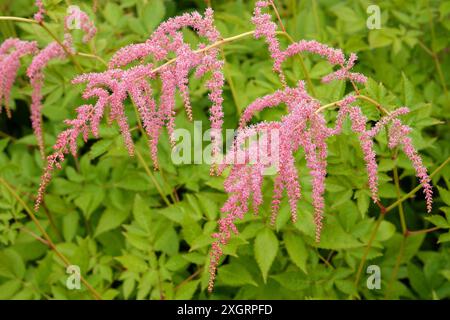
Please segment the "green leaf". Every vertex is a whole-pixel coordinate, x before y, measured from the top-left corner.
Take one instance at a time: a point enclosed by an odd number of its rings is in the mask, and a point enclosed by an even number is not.
[[[431,222],[432,223],[436,226],[442,228],[450,228],[450,225],[447,220],[443,217],[439,215],[434,215],[426,217],[425,218],[426,220]]]
[[[149,34],[157,27],[164,18],[165,14],[165,6],[163,0],[150,0],[150,2],[145,6],[143,10],[142,19],[148,33]]]
[[[340,280],[340,279],[335,281],[335,284],[338,289],[344,293],[350,295],[354,295],[357,293],[357,289],[355,285],[353,280]]]
[[[116,228],[122,224],[125,220],[128,217],[129,213],[128,211],[114,210],[115,209],[108,208],[101,216],[95,232],[95,237],[105,232]]]
[[[289,232],[284,235],[284,242],[288,253],[293,262],[303,271],[308,274],[306,264],[308,256],[308,252],[305,244],[301,236],[296,235],[290,232]]]
[[[194,280],[180,286],[176,292],[175,296],[175,300],[188,300],[192,299],[192,298],[195,293],[200,282],[200,280]]]
[[[142,227],[145,231],[149,232],[150,231],[151,219],[152,218],[151,211],[148,205],[142,198],[139,194],[137,194],[134,199],[133,214],[134,218],[140,227]]]
[[[78,212],[74,211],[67,213],[63,218],[63,225],[62,232],[65,240],[69,242],[74,238],[78,229],[79,216]]]
[[[126,190],[135,191],[147,191],[153,189],[155,189],[153,185],[147,180],[147,178],[143,172],[131,172],[133,173],[126,174],[116,185],[121,188]]]
[[[408,272],[408,276],[412,287],[416,292],[423,299],[429,299],[431,296],[431,292],[424,274],[422,270],[418,268],[415,264],[411,263],[409,263],[407,267]]]
[[[179,241],[178,236],[176,232],[173,227],[169,225],[159,236],[156,240],[154,244],[154,248],[155,250],[164,252],[168,254],[169,256],[177,254],[179,249]]]
[[[361,247],[364,245],[352,235],[346,232],[335,216],[327,215],[324,219],[324,224],[322,230],[320,242],[318,243],[314,240],[315,236],[315,226],[313,220],[312,214],[308,212],[309,218],[300,219],[295,225],[297,229],[298,229],[308,236],[305,240],[310,245],[320,248],[337,250]]]
[[[74,201],[74,202],[82,211],[87,220],[91,215],[99,206],[103,201],[105,194],[104,190],[99,186],[89,185],[83,189],[81,193]]]
[[[245,268],[237,263],[232,263],[227,265],[223,266],[218,269],[217,281],[225,285],[237,287],[249,284],[252,285],[257,286],[257,285],[252,276]]]
[[[438,241],[438,243],[450,242],[450,232],[446,232],[448,233],[442,234],[440,235]]]
[[[414,96],[414,87],[410,80],[406,77],[406,76],[402,71],[402,77],[403,97],[403,101],[404,105],[409,106],[411,106],[413,102]]]
[[[88,154],[89,159],[91,159],[91,160],[96,158],[108,151],[109,147],[110,148],[114,141],[109,139],[102,139],[102,140],[95,142],[92,146]]]
[[[309,286],[309,280],[297,272],[287,272],[280,274],[271,276],[274,280],[284,287],[289,290],[296,291],[307,289]]]
[[[437,186],[438,190],[439,190],[439,194],[441,198],[444,202],[446,204],[450,206],[450,191],[447,190],[439,186]]]
[[[131,277],[127,277],[123,282],[123,286],[122,286],[124,298],[127,299],[129,298],[135,287],[135,279]]]
[[[147,271],[148,267],[147,263],[141,258],[134,255],[130,255],[129,254],[118,257],[114,258],[121,263],[125,268],[133,272],[138,272],[136,273]]]
[[[17,293],[22,286],[22,284],[20,280],[14,279],[13,280],[7,281],[0,285],[0,300],[5,300],[9,299]]]
[[[273,231],[267,228],[263,228],[257,235],[255,239],[254,249],[255,257],[261,271],[265,283],[267,279],[268,272],[276,256],[278,249],[278,240]]]
[[[0,276],[3,276],[7,278],[23,278],[25,274],[25,265],[21,257],[17,252],[10,248],[0,251]]]
[[[368,40],[369,38],[369,44],[371,48],[377,48],[387,46],[391,44],[393,40],[388,30],[382,29],[378,30],[373,30],[369,31],[369,35]]]
[[[370,197],[365,191],[359,190],[355,192],[355,197],[357,200],[357,205],[358,209],[361,214],[362,217],[364,217],[368,210],[370,203]]]
[[[122,11],[121,9],[117,4],[112,2],[108,2],[105,7],[103,11],[105,18],[111,25],[115,25],[122,15]]]

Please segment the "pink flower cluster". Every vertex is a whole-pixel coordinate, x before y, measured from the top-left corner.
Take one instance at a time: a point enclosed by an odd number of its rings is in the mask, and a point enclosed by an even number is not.
[[[0,85],[0,101],[4,99],[5,108],[9,117],[10,116],[9,105],[10,92],[20,65],[20,57],[28,54],[35,55],[26,72],[29,78],[32,89],[31,118],[32,125],[37,141],[40,152],[43,158],[45,157],[44,148],[44,142],[42,130],[42,120],[41,116],[42,102],[42,87],[44,80],[44,69],[52,59],[65,59],[68,53],[74,53],[73,40],[67,28],[62,45],[57,42],[52,42],[43,49],[39,50],[36,42],[23,41],[19,39],[8,39],[0,46],[0,71],[2,75]],[[75,16],[81,19],[81,25],[83,30],[87,33],[84,40],[89,41],[95,34],[96,30],[93,24],[82,10],[77,9],[72,11],[71,16],[66,17],[66,26],[68,20]],[[34,18],[39,22],[43,22],[43,16],[45,12],[42,1],[37,0],[36,5],[39,11],[36,13]]]
[[[404,106],[383,117],[372,128],[366,129],[368,121],[359,107],[350,105],[356,101],[355,96],[350,95],[338,102],[339,110],[334,128],[327,127],[325,119],[319,111],[320,103],[307,94],[303,81],[295,88],[288,87],[281,66],[285,59],[301,52],[311,52],[324,57],[333,65],[340,65],[341,69],[323,78],[322,81],[326,83],[332,80],[347,80],[364,84],[367,80],[365,76],[358,73],[349,72],[358,57],[352,53],[346,62],[343,52],[314,41],[301,41],[291,44],[286,50],[282,51],[276,37],[276,24],[271,21],[270,15],[262,13],[262,9],[270,5],[269,1],[257,1],[253,21],[256,28],[255,37],[259,38],[264,36],[268,44],[271,55],[274,60],[274,71],[279,74],[284,88],[264,97],[257,99],[246,108],[241,116],[239,130],[232,148],[226,156],[226,162],[218,168],[221,173],[231,162],[231,169],[224,185],[229,197],[221,210],[227,215],[219,220],[218,232],[212,235],[215,240],[212,245],[209,272],[210,270],[209,292],[213,289],[217,267],[223,254],[223,248],[229,241],[233,233],[239,233],[234,221],[242,218],[249,210],[249,202],[252,202],[253,211],[257,213],[262,201],[262,186],[264,171],[271,162],[266,160],[274,155],[274,151],[279,158],[272,199],[272,212],[271,223],[275,224],[284,189],[287,193],[293,223],[297,220],[297,203],[301,196],[301,188],[295,162],[295,153],[302,148],[312,181],[312,202],[314,209],[314,220],[316,227],[316,242],[320,241],[325,202],[324,201],[325,181],[327,166],[327,139],[342,132],[343,122],[347,115],[352,124],[352,130],[358,134],[366,165],[369,185],[374,202],[378,201],[378,181],[376,155],[374,149],[374,138],[382,128],[389,126],[389,148],[400,146],[411,161],[424,189],[428,213],[432,209],[432,190],[429,177],[420,157],[414,148],[411,139],[408,135],[410,128],[402,124],[398,118],[410,111]],[[289,111],[280,121],[264,122],[254,125],[246,126],[255,113],[284,103]],[[265,140],[262,146],[250,138],[263,132],[272,138]],[[242,153],[242,149],[247,149],[243,157],[236,162],[236,155]]]
[[[9,38],[2,43],[0,47],[0,113],[2,110],[2,104],[4,104],[8,118],[11,117],[9,105],[10,99],[10,93],[19,69],[20,67],[20,58],[28,54],[32,55],[36,53],[38,50],[37,42],[23,41],[16,38]]]
[[[271,15],[262,12],[263,8],[269,7],[271,5],[270,1],[258,1],[255,6],[252,22],[255,26],[255,38],[258,39],[264,37],[268,46],[269,51],[274,62],[273,69],[279,76],[284,86],[286,86],[286,79],[282,69],[282,63],[288,58],[303,52],[309,52],[324,57],[333,65],[340,65],[341,69],[325,77],[321,80],[326,83],[336,79],[341,80],[347,79],[353,81],[361,83],[365,83],[368,79],[362,74],[349,72],[354,65],[357,59],[356,54],[351,54],[347,62],[342,50],[331,48],[324,44],[314,41],[301,40],[288,46],[284,51],[280,49],[280,45],[276,36],[277,25],[271,21]]]
[[[35,5],[38,9],[38,11],[34,14],[34,18],[37,22],[41,23],[43,22],[45,13],[46,13],[43,2],[42,0],[36,0],[35,3]]]
[[[188,88],[189,71],[194,70],[197,77],[201,77],[208,73],[212,74],[206,85],[210,92],[209,97],[211,101],[210,116],[214,146],[213,155],[218,156],[221,140],[221,130],[223,121],[222,102],[222,88],[225,80],[222,72],[223,62],[218,59],[219,51],[215,48],[205,49],[208,44],[219,40],[220,35],[213,24],[213,11],[208,8],[203,16],[196,12],[172,18],[160,25],[146,42],[127,46],[119,50],[110,60],[109,69],[104,72],[83,74],[73,80],[74,84],[86,83],[86,88],[83,95],[84,99],[97,98],[97,103],[84,105],[77,109],[78,115],[76,119],[65,121],[70,127],[60,134],[54,147],[55,153],[48,157],[48,166],[44,172],[36,203],[36,210],[42,201],[43,194],[58,160],[63,160],[66,153],[70,152],[75,156],[77,151],[77,139],[81,134],[86,141],[90,130],[96,137],[99,123],[104,114],[106,106],[110,106],[109,122],[117,121],[126,146],[130,155],[134,155],[134,148],[128,121],[125,112],[125,101],[129,97],[138,110],[144,130],[147,134],[154,166],[158,168],[157,149],[161,130],[166,126],[174,146],[173,134],[175,123],[175,96],[177,89],[181,93],[188,117],[193,118]],[[185,42],[181,30],[187,27],[192,28],[202,37],[208,41],[199,45],[195,50]],[[159,104],[155,100],[150,80],[156,79],[158,75],[162,83]],[[146,63],[144,59],[153,58],[154,63],[168,61],[173,52],[177,59],[172,63],[155,67],[153,63]],[[119,68],[137,62],[135,66],[125,69]]]
[[[56,42],[52,42],[39,52],[33,59],[27,70],[27,75],[30,79],[30,83],[32,87],[31,117],[32,127],[36,136],[40,152],[42,157],[45,157],[44,147],[44,142],[42,130],[42,124],[41,113],[43,96],[42,95],[42,88],[44,80],[44,69],[52,59],[63,59],[67,56],[65,50]],[[72,46],[70,35],[66,35],[66,39],[63,44],[69,51]]]

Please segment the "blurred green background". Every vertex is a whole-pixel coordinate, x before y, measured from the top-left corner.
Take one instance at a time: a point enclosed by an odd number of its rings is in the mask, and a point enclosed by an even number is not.
[[[381,299],[450,299],[450,166],[441,166],[450,156],[449,44],[450,18],[450,1],[417,0],[376,1],[288,0],[275,1],[287,31],[295,40],[314,39],[343,50],[346,55],[355,52],[360,57],[356,69],[370,78],[362,92],[380,102],[389,110],[405,105],[412,110],[404,119],[413,129],[412,138],[430,172],[437,170],[433,178],[435,198],[433,213],[427,215],[421,191],[401,203],[409,232],[403,233],[397,206],[386,215],[372,241],[370,237],[380,214],[378,207],[371,202],[363,158],[357,137],[347,123],[343,135],[330,139],[326,188],[326,210],[322,241],[314,243],[310,179],[302,154],[298,154],[298,167],[305,196],[299,203],[299,218],[295,226],[289,219],[289,210],[285,199],[275,227],[269,227],[272,183],[270,176],[265,181],[265,201],[259,217],[250,213],[238,225],[240,232],[225,249],[226,257],[220,266],[214,293],[207,294],[209,249],[226,195],[223,190],[223,177],[210,177],[208,165],[172,165],[167,133],[161,138],[159,154],[161,171],[152,172],[146,141],[136,129],[132,135],[145,161],[128,157],[117,127],[102,124],[99,138],[82,143],[78,159],[69,157],[50,185],[42,209],[35,214],[59,249],[105,299]],[[0,299],[92,299],[84,284],[80,290],[69,290],[66,285],[69,274],[27,214],[26,208],[32,206],[44,164],[39,155],[29,118],[31,88],[25,73],[31,57],[25,57],[12,91],[12,118],[0,115]],[[123,45],[145,41],[162,20],[188,11],[205,9],[208,1],[138,0],[110,1],[78,1],[44,0],[48,13],[45,24],[62,40],[63,21],[68,5],[78,5],[94,19],[99,33],[89,45],[81,43],[81,33],[74,32],[78,51],[99,55],[106,61]],[[224,46],[226,85],[224,91],[225,128],[236,129],[241,111],[255,99],[281,88],[264,41],[248,37]],[[70,60],[53,61],[45,70],[44,128],[47,154],[64,126],[63,120],[75,117],[75,108],[82,104],[81,94],[83,87],[69,83],[78,72]],[[386,137],[383,132],[377,139],[381,201],[387,207],[418,185],[412,166],[403,154],[393,154],[386,146]],[[217,27],[225,38],[252,30],[251,17],[255,1],[212,1]],[[323,85],[319,79],[332,70],[330,65],[319,58],[305,55],[306,67],[313,81],[316,97],[324,104],[338,100],[353,89],[341,81]],[[37,41],[42,48],[52,40],[42,28],[32,24],[0,21],[0,41],[12,36]],[[207,127],[209,102],[203,80],[191,78],[190,87],[194,118]],[[36,10],[31,0],[0,1],[0,16],[31,17]],[[381,11],[381,30],[369,30],[366,25],[368,5],[377,4]],[[368,290],[366,265],[378,265],[381,271],[381,289]],[[296,58],[284,64],[290,84],[305,78]],[[98,60],[76,56],[84,71],[99,72],[106,69]],[[258,120],[278,120],[286,111],[281,108],[259,113]],[[372,121],[381,116],[372,105],[360,103],[365,115]],[[183,112],[178,112],[177,125],[193,132],[194,128]],[[155,186],[155,179],[172,204],[166,205]],[[131,104],[128,115],[132,128],[138,124]],[[185,36],[193,45],[198,41],[193,32],[186,30]],[[337,111],[330,111],[325,114],[331,125]],[[176,108],[183,109],[182,100],[178,99]],[[395,171],[399,176],[398,187],[394,181]]]

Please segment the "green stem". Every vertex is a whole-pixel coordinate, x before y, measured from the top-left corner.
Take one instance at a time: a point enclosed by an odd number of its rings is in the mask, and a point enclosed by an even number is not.
[[[0,21],[8,21],[21,22],[35,24],[39,24],[36,20],[25,18],[10,16],[0,16]]]
[[[36,24],[45,30],[62,48],[66,54],[72,61],[80,72],[84,72],[83,68],[81,66],[78,62],[74,57],[74,53],[73,55],[66,47],[56,36],[44,23],[40,23],[33,19],[23,18],[19,17],[5,16],[0,16],[0,21],[9,21],[22,22],[27,23]]]
[[[371,234],[368,242],[359,265],[358,268],[354,283],[356,287],[357,286],[360,280],[362,273],[363,268],[367,259],[368,254],[375,238],[378,230],[384,218],[385,214],[382,212],[378,218]]]
[[[397,278],[398,273],[404,254],[407,237],[405,233],[402,238],[401,244],[398,256],[397,257],[392,274],[390,279],[386,290],[385,299],[389,299],[391,293],[392,287]]]
[[[405,215],[402,203],[399,203],[399,214],[401,225],[403,235],[407,234],[408,231],[406,223]],[[401,192],[399,178],[397,166],[395,165],[393,169],[394,180],[398,201],[401,197]],[[395,158],[397,158],[397,155],[395,155]]]
[[[232,77],[229,73],[229,70],[228,65],[226,59],[225,53],[222,47],[221,46],[221,50],[222,58],[224,62],[224,71],[225,77],[229,85],[233,100],[236,106],[236,110],[238,115],[240,115],[242,111],[238,103],[237,95]]]
[[[0,131],[0,137],[8,138],[13,141],[17,140],[16,138],[2,131]]]
[[[399,203],[399,214],[402,231],[402,240],[401,245],[391,277],[388,284],[385,296],[387,300],[390,296],[392,287],[394,283],[397,279],[398,273],[403,257],[408,234],[408,230],[406,222],[405,215],[402,203]],[[394,182],[396,190],[398,201],[401,197],[400,182],[396,163],[393,169]],[[393,154],[393,159],[397,160],[397,151]]]
[[[433,227],[431,228],[425,229],[412,231],[408,230],[407,235],[410,236],[418,235],[423,234],[430,233],[442,229],[439,227]]]
[[[75,55],[65,46],[49,28],[43,23],[39,23],[39,27],[40,25],[54,40],[54,41],[58,43],[64,51],[67,57],[68,56],[70,58],[78,70],[78,71],[83,73],[84,71],[80,64],[79,63],[75,58]]]
[[[372,104],[379,109],[380,112],[386,115],[390,115],[390,112],[385,109],[380,103],[373,99],[364,95],[359,94],[354,96],[356,97],[354,98],[364,100]],[[319,113],[327,109],[338,105],[343,100],[338,100],[322,106],[314,112]]]
[[[76,55],[82,57],[90,58],[95,59],[102,63],[104,66],[108,67],[108,65],[106,61],[104,59],[97,55],[93,54],[85,53],[81,52],[77,52]]]
[[[47,242],[50,249],[54,251],[55,253],[60,259],[66,267],[72,265],[70,261],[59,251],[54,243],[31,209],[30,209],[26,203],[18,194],[14,189],[7,181],[0,177],[0,183],[5,186],[12,196],[19,202],[30,217]],[[101,300],[101,296],[87,281],[84,277],[80,275],[80,279],[85,286],[95,299]]]
[[[321,38],[321,31],[320,26],[319,19],[317,11],[317,5],[316,0],[312,0],[312,10],[314,18],[315,28],[316,28],[317,36],[320,41]]]
[[[166,206],[170,206],[171,204],[158,182],[154,176],[154,175],[148,166],[145,160],[140,152],[136,149],[135,152],[138,159],[141,164],[149,177],[150,177],[157,190],[166,204],[168,205]]]
[[[135,113],[138,124],[138,127],[140,131],[142,136],[146,138],[147,134],[144,129],[140,118],[139,112],[135,103],[133,99],[131,99],[131,100]],[[159,185],[147,165],[148,170],[150,171],[151,175],[149,175],[152,180],[163,198],[165,197],[165,196],[161,190],[160,192]],[[172,193],[169,194],[173,202],[176,202],[175,198]],[[162,174],[162,169],[160,168],[161,176]],[[145,161],[142,162],[146,165]]]

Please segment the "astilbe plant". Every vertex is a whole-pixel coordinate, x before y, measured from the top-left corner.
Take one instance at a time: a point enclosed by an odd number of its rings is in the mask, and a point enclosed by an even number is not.
[[[80,74],[73,81],[73,85],[86,84],[82,98],[96,101],[77,107],[77,118],[64,121],[69,127],[59,134],[43,173],[35,206],[38,210],[55,168],[60,168],[67,154],[77,155],[78,147],[77,142],[80,135],[86,142],[91,133],[98,138],[100,121],[109,110],[108,122],[116,121],[129,154],[134,155],[134,146],[125,109],[127,98],[135,105],[147,137],[154,167],[158,169],[158,143],[163,127],[167,128],[172,146],[174,145],[175,99],[177,90],[181,95],[188,118],[193,119],[188,84],[191,71],[198,77],[211,74],[206,83],[211,103],[210,112],[213,163],[211,173],[221,174],[228,168],[230,169],[223,188],[230,195],[221,210],[226,215],[218,221],[218,232],[214,233],[209,267],[210,277],[208,289],[212,292],[216,273],[225,246],[238,229],[235,223],[252,209],[256,215],[263,202],[262,187],[266,170],[275,164],[276,173],[271,204],[271,224],[275,223],[285,189],[293,222],[297,221],[297,203],[303,195],[295,159],[297,151],[302,149],[312,182],[312,200],[316,230],[315,240],[319,243],[325,208],[324,194],[327,171],[327,139],[341,133],[345,119],[350,118],[352,130],[358,135],[366,166],[369,187],[373,201],[379,205],[377,165],[373,139],[383,128],[387,128],[389,149],[401,148],[412,163],[425,193],[427,212],[432,210],[432,189],[427,171],[409,136],[411,129],[400,121],[399,117],[409,112],[408,108],[402,107],[390,113],[378,105],[384,113],[382,118],[371,126],[359,107],[354,104],[360,96],[357,85],[366,83],[367,77],[352,71],[358,57],[352,53],[347,59],[342,51],[314,41],[302,40],[291,44],[283,51],[277,38],[277,25],[264,10],[273,5],[272,1],[257,1],[253,15],[254,35],[256,39],[265,38],[273,63],[273,70],[279,77],[283,88],[257,99],[246,108],[240,117],[239,128],[232,147],[225,156],[222,163],[218,163],[222,143],[221,132],[223,122],[222,95],[224,80],[218,46],[222,39],[214,25],[213,10],[208,8],[203,16],[196,12],[184,14],[170,19],[159,26],[147,41],[121,48],[113,55],[105,72]],[[32,99],[32,123],[42,155],[44,148],[41,125],[43,70],[51,59],[62,59],[74,53],[73,40],[69,32],[70,24],[75,16],[79,19],[80,27],[85,33],[83,41],[88,42],[96,32],[95,26],[84,12],[72,9],[65,21],[65,39],[63,43],[55,42],[38,52],[37,43],[8,38],[0,47],[0,97],[9,113],[8,102],[11,88],[20,65],[20,58],[26,54],[36,55],[27,71],[33,88]],[[350,81],[355,91],[336,103],[325,105],[309,94],[305,82],[299,81],[295,87],[290,87],[281,66],[289,58],[303,53],[311,53],[321,56],[338,69],[322,78],[323,83],[334,81]],[[256,112],[285,104],[288,112],[278,121],[249,124]],[[184,41],[183,28],[191,28],[204,40],[195,48]],[[322,112],[332,106],[339,106],[335,126],[329,127]],[[38,0],[35,20],[42,24],[45,12],[42,2]],[[158,103],[151,82],[158,79],[162,82]]]
[[[48,156],[35,207],[37,211],[42,201],[45,189],[55,168],[59,168],[67,153],[77,155],[77,140],[80,135],[86,141],[91,131],[97,137],[99,124],[109,106],[110,110],[108,120],[117,122],[129,154],[133,156],[134,148],[127,117],[125,113],[125,102],[129,97],[136,106],[148,139],[151,155],[155,168],[158,168],[157,147],[162,128],[167,128],[173,147],[175,143],[173,136],[175,117],[175,97],[177,88],[182,96],[188,117],[192,120],[192,111],[188,88],[188,78],[190,71],[194,70],[196,76],[201,77],[208,73],[212,74],[206,84],[211,102],[210,112],[213,146],[213,155],[216,159],[220,151],[221,131],[223,121],[222,102],[222,88],[225,80],[222,71],[223,63],[219,58],[219,52],[217,48],[207,46],[219,40],[221,35],[213,25],[213,10],[208,8],[203,16],[196,12],[172,18],[160,25],[146,42],[130,45],[120,49],[110,60],[107,70],[103,72],[82,74],[73,80],[73,84],[87,83],[82,97],[88,99],[93,98],[97,99],[96,104],[86,104],[77,108],[77,118],[65,122],[70,126],[58,136],[54,149],[54,153]],[[191,28],[207,41],[201,42],[195,50],[183,39],[182,28]],[[162,81],[159,105],[154,97],[150,81],[158,78]],[[157,67],[155,63],[170,60],[170,54],[175,54],[176,58]],[[127,69],[122,68],[134,63],[135,64]],[[151,58],[154,62],[145,62]]]
[[[366,165],[369,186],[373,201],[379,203],[376,155],[374,151],[374,138],[382,128],[389,126],[389,148],[401,147],[413,165],[424,189],[427,211],[431,212],[432,200],[432,190],[429,177],[420,157],[412,144],[411,138],[407,136],[410,131],[409,127],[402,124],[398,117],[407,113],[409,108],[403,107],[385,115],[372,128],[367,128],[368,119],[364,116],[360,108],[352,105],[357,97],[350,94],[336,104],[340,107],[334,128],[329,128],[320,112],[327,108],[307,93],[303,81],[295,88],[290,88],[282,71],[282,64],[287,58],[303,52],[309,52],[326,58],[331,65],[338,65],[340,69],[322,78],[322,82],[327,83],[334,80],[350,80],[357,91],[356,83],[365,83],[367,79],[363,74],[350,72],[358,57],[353,52],[347,60],[341,50],[334,49],[315,41],[302,40],[294,43],[282,51],[276,36],[277,25],[271,21],[271,14],[263,13],[263,9],[272,5],[271,1],[257,1],[252,21],[255,25],[255,38],[265,38],[272,58],[274,62],[273,69],[279,76],[284,88],[272,94],[258,99],[247,107],[241,117],[239,130],[232,148],[227,155],[225,163],[219,167],[221,173],[230,163],[231,169],[224,185],[229,197],[221,210],[226,215],[219,220],[219,230],[214,234],[209,268],[210,276],[208,289],[212,292],[217,268],[223,253],[223,246],[228,243],[233,233],[239,233],[234,221],[242,218],[249,210],[250,201],[256,214],[262,202],[262,185],[264,172],[273,162],[273,150],[277,151],[278,160],[272,200],[272,213],[271,224],[275,223],[284,189],[288,197],[292,220],[295,224],[297,217],[297,203],[301,196],[301,189],[298,172],[295,165],[295,153],[302,148],[312,181],[312,201],[314,209],[314,222],[316,226],[316,242],[320,242],[320,238],[324,209],[324,197],[327,162],[327,139],[342,132],[343,122],[347,115],[351,122],[353,131],[358,134]],[[264,122],[255,125],[245,126],[256,112],[282,104],[287,106],[288,114],[282,117],[280,121]],[[268,136],[259,144],[254,138],[262,133]],[[273,132],[278,132],[277,139],[273,138]],[[271,144],[276,143],[275,149]]]

